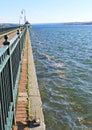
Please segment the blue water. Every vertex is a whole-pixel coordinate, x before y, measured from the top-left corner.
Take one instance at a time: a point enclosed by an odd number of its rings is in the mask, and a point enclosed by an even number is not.
[[[43,27],[36,26],[36,28],[33,27],[30,32],[32,45],[36,68],[38,81],[43,104],[43,108],[45,119],[46,126],[47,130],[91,130],[92,128],[92,26],[90,25],[67,25],[63,25],[60,27],[49,27],[47,28],[43,26]]]

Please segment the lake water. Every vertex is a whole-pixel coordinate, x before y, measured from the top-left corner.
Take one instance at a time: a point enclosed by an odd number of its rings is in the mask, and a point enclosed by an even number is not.
[[[40,27],[39,25],[37,26],[33,26],[33,27],[30,32],[32,45],[36,68],[39,87],[42,99],[43,104],[43,108],[47,130],[92,130],[92,26],[90,25],[63,25],[59,27],[54,27],[54,26],[45,28],[47,27],[46,26]]]

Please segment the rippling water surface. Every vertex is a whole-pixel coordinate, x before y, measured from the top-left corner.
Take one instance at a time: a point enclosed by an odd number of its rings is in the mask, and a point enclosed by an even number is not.
[[[32,28],[30,33],[31,35],[31,39],[33,50],[36,67],[38,79],[39,86],[41,94],[43,104],[43,108],[47,130],[91,130],[92,128],[92,26],[88,26],[84,25],[80,26],[76,25],[76,26],[71,25],[67,26],[62,26],[57,28],[55,27],[49,27],[47,28],[43,26],[41,29],[38,25],[38,28]]]

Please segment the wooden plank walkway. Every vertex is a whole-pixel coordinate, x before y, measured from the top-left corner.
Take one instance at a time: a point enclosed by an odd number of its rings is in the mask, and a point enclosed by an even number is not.
[[[27,41],[25,41],[24,54],[22,64],[22,69],[20,77],[19,90],[17,103],[16,112],[16,126],[14,126],[13,130],[28,130],[29,129],[27,125],[27,117],[28,119],[27,115],[28,117],[27,112],[28,99],[27,90],[27,80],[28,82],[27,75],[27,71],[28,57],[28,50]]]

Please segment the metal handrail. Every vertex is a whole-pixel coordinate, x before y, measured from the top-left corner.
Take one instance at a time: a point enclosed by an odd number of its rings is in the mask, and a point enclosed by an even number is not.
[[[22,58],[24,45],[25,41],[26,30],[26,26],[23,31],[18,35],[15,36],[10,42],[10,44],[2,47],[0,53],[0,130],[10,130],[15,120],[15,111],[16,101],[18,90],[18,85],[20,73],[21,65]]]

